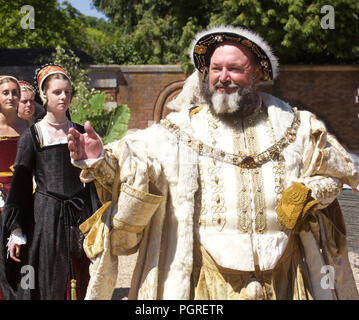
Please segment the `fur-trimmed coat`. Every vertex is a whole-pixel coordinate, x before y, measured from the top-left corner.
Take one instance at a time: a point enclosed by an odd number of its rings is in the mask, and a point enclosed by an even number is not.
[[[118,274],[118,255],[132,254],[138,249],[138,259],[133,274],[129,296],[130,299],[190,299],[190,281],[193,265],[194,219],[197,208],[196,193],[199,189],[199,156],[196,150],[179,141],[175,133],[169,131],[162,124],[156,124],[144,130],[139,130],[118,141],[105,146],[103,156],[97,160],[74,161],[74,165],[82,168],[81,178],[83,182],[95,181],[99,196],[105,206],[81,227],[86,235],[85,250],[92,262],[90,269],[91,278],[86,299],[111,299]],[[319,201],[324,208],[333,201],[344,183],[356,188],[359,183],[359,176],[349,156],[336,139],[327,132],[323,124],[308,111],[300,111],[300,124],[295,141],[281,151],[285,161],[286,177],[283,187],[288,188],[293,181],[301,182],[311,189],[313,197]],[[310,264],[308,268],[313,283],[314,297],[318,299],[349,298],[357,298],[358,294],[354,282],[347,256],[344,224],[340,231],[333,223],[332,216],[326,215],[315,222],[308,232],[302,231],[300,235],[307,260]],[[283,136],[286,129],[291,125],[293,117],[293,109],[286,103],[270,95],[262,93],[262,98],[267,110],[277,141]],[[166,118],[190,135],[196,136],[196,130],[205,130],[200,127],[193,126],[190,114],[191,106],[170,114]],[[330,263],[335,266],[339,280],[334,290],[323,290],[320,285],[321,267]],[[327,232],[334,232],[334,238],[327,233],[323,236],[317,232],[319,226]],[[201,118],[202,109],[195,116]],[[340,215],[333,220],[341,221]]]

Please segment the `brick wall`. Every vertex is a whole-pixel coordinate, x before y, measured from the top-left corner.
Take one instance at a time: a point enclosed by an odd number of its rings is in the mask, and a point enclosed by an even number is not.
[[[359,109],[359,105],[355,103],[355,95],[359,86],[359,67],[345,66],[283,66],[281,72],[279,79],[275,83],[273,87],[273,94],[289,102],[300,109],[306,109],[314,113],[325,122],[329,131],[335,134],[346,147],[351,150],[359,153],[359,120],[358,115]]]
[[[355,66],[288,66],[281,66],[279,77],[271,84],[261,85],[261,90],[272,94],[288,102],[293,106],[311,111],[325,122],[329,131],[335,134],[343,145],[352,151],[359,153],[359,104],[355,104],[355,95],[359,86],[359,67]],[[117,78],[117,84],[112,89],[107,87],[106,81],[102,80],[102,87],[110,93],[111,89],[119,104],[128,104],[131,110],[130,128],[146,128],[149,122],[155,120],[155,113],[161,108],[157,105],[160,95],[166,94],[166,89],[173,96],[174,91],[167,89],[177,83],[182,83],[185,77],[179,66],[169,66],[162,65],[158,66],[91,66],[94,79],[102,74],[103,78],[109,77],[108,71],[112,71],[112,77]],[[167,110],[162,110],[161,116],[165,115]],[[99,87],[96,81],[92,85]],[[162,96],[162,101],[167,101]]]
[[[127,104],[131,109],[131,119],[129,125],[130,128],[147,128],[149,121],[154,121],[154,109],[156,100],[162,91],[170,84],[174,82],[184,80],[185,76],[177,66],[167,68],[164,66],[152,66],[154,67],[142,68],[138,68],[134,67],[125,69],[124,75],[125,83],[120,83],[119,89],[118,102],[120,104]]]

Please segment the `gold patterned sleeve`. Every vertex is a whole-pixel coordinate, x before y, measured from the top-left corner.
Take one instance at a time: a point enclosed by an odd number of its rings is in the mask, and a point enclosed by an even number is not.
[[[112,254],[116,255],[125,254],[132,251],[138,245],[142,238],[143,232],[145,228],[150,221],[163,199],[163,196],[150,193],[135,189],[127,184],[123,183],[121,186],[121,191],[119,196],[119,200],[112,219],[112,225],[113,229],[111,233],[111,248]]]
[[[304,154],[304,158],[302,174],[298,182],[301,182],[311,189],[313,198],[317,200],[322,207],[329,205],[342,190],[342,185],[346,184],[355,189],[359,183],[359,175],[352,160],[347,152],[334,136],[328,133],[323,123],[313,115],[310,120],[310,141],[306,147]]]
[[[300,181],[307,187],[311,190],[311,194],[314,199],[318,201],[319,204],[318,209],[324,208],[334,201],[337,195],[341,192],[342,188],[342,184],[339,180],[334,178],[317,175],[318,176],[302,178]]]
[[[94,181],[96,186],[99,197],[102,202],[111,201],[111,249],[114,254],[122,254],[131,250],[140,242],[142,235],[144,229],[159,206],[163,198],[162,194],[156,186],[156,182],[162,173],[161,167],[158,161],[154,158],[148,155],[145,141],[140,139],[136,135],[131,138],[127,138],[110,144],[105,146],[103,156],[82,168],[81,179],[83,182]]]

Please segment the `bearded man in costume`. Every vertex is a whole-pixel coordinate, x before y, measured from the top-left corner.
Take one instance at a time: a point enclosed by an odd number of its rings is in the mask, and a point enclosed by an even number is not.
[[[191,55],[196,71],[186,80],[182,92],[167,105],[174,111],[158,124],[130,134],[121,140],[104,146],[88,122],[85,124],[86,134],[82,135],[72,129],[68,137],[73,164],[83,169],[81,175],[82,182],[95,182],[103,207],[80,227],[86,236],[84,244],[85,250],[92,261],[90,269],[91,278],[86,299],[110,299],[116,282],[118,270],[117,256],[131,254],[138,250],[138,259],[134,270],[129,299],[357,299],[358,294],[348,260],[343,218],[336,197],[344,183],[356,188],[359,183],[359,176],[348,154],[333,136],[328,133],[323,123],[308,111],[298,111],[276,97],[256,91],[260,81],[274,80],[278,74],[278,61],[268,44],[256,33],[246,28],[220,26],[198,34],[192,45]],[[329,267],[333,279],[322,279]]]

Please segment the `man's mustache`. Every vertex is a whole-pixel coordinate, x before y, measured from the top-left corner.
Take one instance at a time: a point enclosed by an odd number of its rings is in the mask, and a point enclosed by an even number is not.
[[[214,87],[215,89],[224,88],[233,88],[240,89],[241,87],[240,85],[229,83],[223,83],[219,81],[215,84],[214,83]]]

